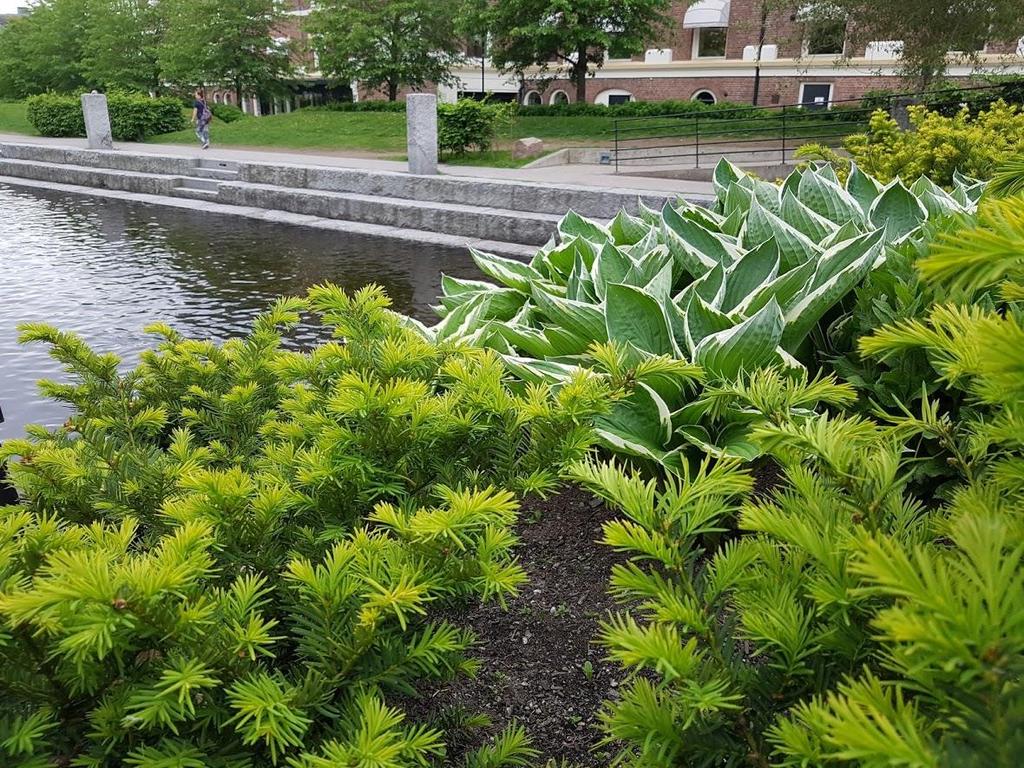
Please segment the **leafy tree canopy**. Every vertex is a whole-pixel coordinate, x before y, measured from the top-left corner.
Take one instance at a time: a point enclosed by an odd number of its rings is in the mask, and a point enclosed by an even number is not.
[[[576,87],[578,101],[586,101],[586,78],[604,63],[606,51],[628,54],[641,50],[667,22],[668,0],[503,0],[494,4],[486,15],[493,39],[489,53],[497,68],[522,75],[527,69],[536,68],[542,73],[551,72],[567,75]]]
[[[327,0],[318,4],[309,18],[308,27],[324,73],[345,83],[356,80],[371,90],[382,89],[393,102],[402,87],[421,88],[429,83],[453,83],[452,69],[462,58],[456,23],[460,8],[460,3],[434,0]]]
[[[810,18],[847,18],[849,32],[859,43],[871,40],[903,40],[903,71],[924,87],[944,73],[950,51],[960,52],[962,58],[975,59],[985,40],[1016,40],[1024,31],[1024,4],[1017,0],[903,0],[897,3],[890,0],[816,0],[807,10]]]
[[[229,83],[233,85],[239,104],[245,91],[264,91],[274,83],[291,75],[292,67],[289,47],[276,39],[276,29],[283,20],[283,4],[277,0],[162,0],[161,6],[166,26],[166,31],[159,50],[159,60],[165,79],[183,85],[193,85],[205,83]]]

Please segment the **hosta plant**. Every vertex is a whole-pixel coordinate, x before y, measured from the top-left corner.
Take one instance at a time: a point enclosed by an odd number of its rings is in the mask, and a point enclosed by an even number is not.
[[[474,251],[475,262],[492,282],[444,277],[440,324],[421,331],[433,339],[462,339],[500,351],[510,368],[529,381],[559,382],[580,366],[607,370],[610,362],[629,371],[633,390],[599,426],[604,444],[636,457],[679,468],[689,446],[723,455],[750,457],[746,414],[730,412],[717,424],[709,421],[694,395],[694,384],[727,381],[765,366],[797,371],[819,364],[808,347],[842,311],[841,300],[883,262],[891,245],[918,237],[928,218],[971,210],[982,187],[966,181],[951,195],[922,178],[909,190],[898,181],[884,187],[856,170],[843,187],[828,166],[795,172],[779,186],[753,178],[723,160],[715,172],[716,206],[708,209],[681,202],[633,216],[623,211],[607,225],[570,213],[560,222],[558,236],[526,263]],[[680,361],[651,376],[636,368],[660,357]]]
[[[631,557],[613,570],[611,588],[628,609],[604,622],[599,642],[633,677],[605,710],[603,721],[610,744],[623,744],[619,764],[655,768],[689,765],[812,766],[1013,766],[1024,747],[1024,329],[1017,301],[1021,296],[1024,198],[1014,198],[983,211],[978,224],[933,246],[920,267],[926,280],[967,296],[989,290],[1003,306],[934,304],[922,319],[902,321],[862,339],[863,353],[884,360],[914,348],[928,356],[942,390],[953,390],[974,405],[975,417],[955,424],[934,397],[925,398],[921,411],[886,423],[850,414],[791,419],[792,382],[761,373],[757,407],[774,416],[751,435],[783,470],[758,486],[735,462],[721,461],[658,482],[608,463],[582,462],[570,474],[623,512],[604,527],[605,542]],[[914,494],[915,444],[923,435],[947,441],[957,482],[939,499]],[[836,403],[852,395],[849,386],[828,382]],[[723,396],[750,401],[753,393],[737,386]]]
[[[38,428],[2,447],[24,503],[0,511],[0,763],[11,765],[230,767],[371,765],[386,768],[446,764],[443,733],[427,723],[410,721],[397,704],[424,678],[472,673],[471,634],[431,614],[434,607],[453,599],[502,599],[515,593],[526,577],[512,554],[517,501],[507,488],[542,490],[551,486],[564,462],[583,456],[590,442],[589,420],[607,393],[594,375],[580,375],[557,390],[536,385],[514,394],[496,353],[426,342],[391,311],[378,289],[350,295],[324,285],[302,300],[284,300],[256,322],[252,335],[220,345],[184,339],[165,327],[155,329],[163,341],[133,370],[121,373],[116,357],[94,353],[76,337],[41,325],[24,329],[26,341],[47,341],[68,370],[70,382],[45,384],[47,392],[73,406],[67,424],[53,432]],[[468,760],[467,766],[519,766],[532,754],[520,729],[514,727]],[[305,352],[285,351],[281,336],[307,310],[317,314],[336,337]]]

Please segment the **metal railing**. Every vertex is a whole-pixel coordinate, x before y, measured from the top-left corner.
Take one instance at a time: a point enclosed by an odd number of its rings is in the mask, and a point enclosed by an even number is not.
[[[946,114],[954,114],[965,104],[975,112],[998,98],[1017,104],[1024,102],[1024,79],[987,85],[914,92],[872,95],[855,99],[832,100],[825,106],[798,104],[775,106],[749,106],[718,110],[620,118],[614,120],[612,161],[617,173],[623,165],[633,164],[690,166],[696,168],[708,167],[726,155],[764,164],[785,164],[793,160],[793,153],[803,144],[815,142],[838,145],[847,135],[865,129],[872,112],[881,109],[893,114],[896,108],[919,103]]]

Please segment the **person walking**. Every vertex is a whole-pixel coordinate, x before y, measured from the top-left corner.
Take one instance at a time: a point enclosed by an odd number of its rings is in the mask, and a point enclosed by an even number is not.
[[[204,90],[200,88],[195,91],[194,98],[195,96],[194,107],[191,121],[195,128],[195,132],[197,137],[201,143],[203,149],[208,149],[210,145],[209,130],[209,125],[213,116],[211,110],[207,104]]]

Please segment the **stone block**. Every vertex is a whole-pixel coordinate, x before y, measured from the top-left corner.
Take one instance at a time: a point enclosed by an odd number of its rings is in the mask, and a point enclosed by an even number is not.
[[[902,96],[891,99],[890,104],[890,115],[902,131],[910,131],[914,130],[913,124],[911,123],[909,113],[909,108],[917,103],[916,99],[912,97],[905,97]]]
[[[407,109],[407,140],[409,173],[419,175],[434,175],[438,173],[438,131],[437,98],[434,94],[409,94],[406,101]]]
[[[522,159],[542,154],[545,149],[544,142],[538,138],[528,137],[516,141],[512,150],[512,159]]]
[[[88,145],[90,149],[113,150],[113,142],[108,110],[106,95],[95,92],[81,95],[81,101]]]

